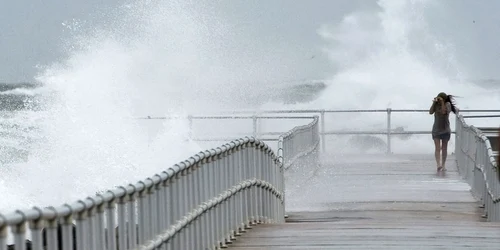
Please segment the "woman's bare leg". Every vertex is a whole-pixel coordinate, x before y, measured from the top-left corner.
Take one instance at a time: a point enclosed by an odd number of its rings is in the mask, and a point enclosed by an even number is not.
[[[445,167],[445,163],[447,158],[447,149],[448,141],[449,141],[447,138],[446,140],[442,140],[442,150],[441,148],[442,152],[441,151],[442,155],[442,165],[441,165],[444,171]]]
[[[439,170],[441,169],[440,158],[440,151],[441,147],[440,144],[440,140],[439,138],[435,138],[434,140],[435,148],[435,158],[437,166],[438,171]]]

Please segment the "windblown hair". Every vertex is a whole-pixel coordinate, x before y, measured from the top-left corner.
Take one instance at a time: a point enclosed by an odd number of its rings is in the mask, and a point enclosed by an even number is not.
[[[449,102],[451,107],[451,111],[455,114],[457,114],[457,110],[455,102],[454,97],[453,95],[449,95],[443,92],[442,92],[438,94],[438,98],[439,97],[443,98],[445,103],[448,102]]]
[[[444,101],[446,102],[444,103],[449,102],[451,106],[451,110],[455,115],[457,112],[457,110],[455,102],[454,97],[453,95],[447,95]]]

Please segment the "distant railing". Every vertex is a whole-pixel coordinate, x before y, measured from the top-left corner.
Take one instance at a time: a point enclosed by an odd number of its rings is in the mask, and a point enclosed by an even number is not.
[[[297,159],[309,155],[313,155],[313,160],[305,163],[309,165],[314,164],[318,162],[317,158],[318,154],[317,150],[320,142],[319,131],[319,127],[318,116],[315,116],[312,122],[306,125],[293,128],[292,130],[279,137],[279,142],[278,144],[279,150],[278,154],[283,160],[284,169],[287,169],[295,163]]]
[[[279,137],[280,142],[279,155],[262,141],[252,138],[234,140],[219,147],[201,152],[147,179],[69,204],[58,207],[38,208],[19,210],[9,214],[0,215],[0,250],[6,250],[9,238],[12,237],[16,250],[25,250],[27,245],[36,250],[49,249],[89,249],[93,250],[154,249],[210,249],[224,247],[247,229],[258,223],[280,223],[284,221],[285,214],[284,193],[284,161],[289,165],[299,158],[315,151],[316,146],[319,142],[318,129],[318,118],[314,117],[312,122],[307,125],[298,127]]]
[[[259,131],[259,127],[258,122],[261,120],[279,119],[280,120],[303,120],[314,119],[314,116],[275,116],[249,115],[205,115],[201,116],[191,115],[187,117],[189,124],[189,129],[191,136],[193,133],[193,122],[196,120],[204,120],[202,121],[211,120],[252,120],[252,132],[244,132],[244,134],[250,134],[254,137],[264,141],[279,141],[279,136],[288,132],[279,131],[267,132]],[[194,137],[194,136],[190,138],[195,141],[227,141],[232,140],[233,137]],[[158,119],[168,119],[165,117],[159,117]]]
[[[196,120],[232,120],[236,119],[243,120],[252,120],[252,129],[251,134],[258,139],[265,141],[279,141],[278,136],[286,132],[280,131],[265,132],[259,131],[259,121],[264,120],[278,119],[282,120],[303,119],[312,119],[311,115],[319,115],[319,124],[318,126],[322,152],[326,152],[326,137],[333,135],[386,135],[386,153],[392,153],[392,147],[391,140],[394,135],[431,135],[431,128],[424,130],[411,130],[407,131],[395,129],[392,124],[392,113],[428,113],[429,109],[393,109],[389,108],[385,109],[335,110],[319,109],[295,110],[266,110],[254,111],[252,110],[230,111],[212,115],[191,115],[186,118],[189,120],[189,130],[193,132],[193,122]],[[386,128],[379,130],[332,130],[327,128],[325,115],[335,113],[386,113]],[[195,141],[227,141],[234,137],[227,136],[225,137],[191,137]],[[471,109],[467,110],[460,110],[460,114],[471,113],[486,113],[491,114],[493,113],[500,114],[500,110],[488,110]],[[172,117],[145,117],[139,119],[172,119]],[[495,116],[489,115],[486,117],[499,117]],[[299,116],[299,114],[306,115],[308,116]],[[478,118],[483,116],[474,116]]]
[[[498,163],[495,158],[495,154],[491,146],[490,141],[484,133],[477,128],[466,123],[463,116],[459,115],[456,119],[456,139],[455,148],[457,165],[460,173],[467,181],[471,187],[474,195],[482,201],[482,206],[485,210],[484,217],[487,217],[488,221],[500,222],[500,182],[498,178],[499,170]]]

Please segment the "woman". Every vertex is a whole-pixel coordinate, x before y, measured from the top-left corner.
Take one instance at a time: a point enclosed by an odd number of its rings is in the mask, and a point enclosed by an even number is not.
[[[457,110],[454,104],[452,95],[448,95],[444,92],[440,92],[436,98],[434,98],[432,106],[430,107],[429,114],[434,114],[434,122],[432,130],[432,137],[434,141],[435,147],[435,158],[437,165],[437,171],[445,171],[445,163],[447,156],[447,148],[448,142],[451,136],[451,132],[449,118],[449,113],[452,112],[456,114]],[[440,159],[440,154],[441,156],[441,162]]]

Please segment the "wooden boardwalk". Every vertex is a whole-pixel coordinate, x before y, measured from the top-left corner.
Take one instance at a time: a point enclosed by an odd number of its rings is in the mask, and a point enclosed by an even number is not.
[[[385,157],[357,157],[332,159],[318,169],[306,169],[288,173],[286,202],[289,216],[285,224],[258,225],[241,236],[230,245],[230,249],[243,250],[290,249],[456,249],[500,249],[500,223],[487,223],[481,216],[482,211],[470,192],[470,188],[460,177],[455,166],[454,158],[450,155],[447,166],[448,171],[443,174],[436,174],[433,156],[406,155]]]

